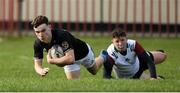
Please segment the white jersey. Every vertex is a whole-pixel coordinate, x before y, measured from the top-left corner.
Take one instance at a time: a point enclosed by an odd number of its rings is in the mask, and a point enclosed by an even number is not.
[[[138,72],[139,68],[139,60],[137,56],[137,55],[134,50],[135,50],[136,41],[134,40],[132,40],[128,39],[127,42],[127,51],[126,55],[123,55],[116,50],[115,49],[114,45],[112,44],[108,47],[107,51],[111,58],[113,59],[114,63],[114,70],[119,78],[130,78],[132,77]]]

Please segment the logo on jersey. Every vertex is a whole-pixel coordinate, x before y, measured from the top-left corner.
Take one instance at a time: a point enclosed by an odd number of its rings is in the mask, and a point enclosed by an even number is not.
[[[130,45],[130,47],[131,53],[134,49],[134,45]]]
[[[118,56],[113,52],[111,55],[115,57],[117,60]]]
[[[129,63],[130,63],[130,59],[129,58],[125,58],[125,61]]]
[[[134,64],[129,58],[125,58],[125,61],[130,64]]]
[[[66,50],[69,46],[68,42],[67,41],[63,41],[62,44],[61,44],[63,49]]]

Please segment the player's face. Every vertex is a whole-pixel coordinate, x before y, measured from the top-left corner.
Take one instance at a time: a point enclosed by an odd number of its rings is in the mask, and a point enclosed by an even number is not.
[[[44,24],[39,25],[37,28],[34,28],[35,33],[38,39],[43,42],[46,43],[50,43],[51,41],[52,35],[50,25]]]
[[[112,42],[116,49],[120,52],[122,52],[126,50],[127,42],[127,38],[125,37],[121,37],[119,38],[114,38],[113,37]]]

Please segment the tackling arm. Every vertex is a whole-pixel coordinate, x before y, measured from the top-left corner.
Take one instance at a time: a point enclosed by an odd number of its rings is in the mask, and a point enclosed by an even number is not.
[[[147,62],[148,67],[150,72],[151,78],[157,78],[155,65],[153,61],[152,60],[145,51],[140,55],[139,54],[139,59],[143,62]]]
[[[136,41],[135,48],[135,52],[136,52],[138,56],[140,61],[143,62],[147,62],[148,67],[150,72],[151,77],[153,78],[157,78],[156,74],[156,70],[155,65],[153,61],[150,57],[146,52],[142,46],[137,42]]]
[[[113,59],[109,56],[108,55],[108,60],[102,64],[104,65],[103,72],[103,77],[104,79],[108,79],[112,78],[111,73],[112,73],[113,63],[114,63]]]

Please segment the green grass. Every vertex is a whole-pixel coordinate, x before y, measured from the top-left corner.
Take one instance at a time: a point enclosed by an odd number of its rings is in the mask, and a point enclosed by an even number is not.
[[[153,38],[134,38],[139,41],[146,50],[164,49],[168,56],[167,60],[164,63],[157,65],[157,73],[167,78],[164,80],[153,80],[155,81],[147,80],[142,80],[120,79],[116,79],[106,80],[102,79],[102,68],[98,73],[98,74],[94,76],[89,73],[82,65],[81,70],[81,80],[67,80],[64,73],[63,69],[56,66],[47,64],[46,60],[44,60],[43,65],[50,68],[50,71],[47,76],[43,78],[36,74],[34,70],[33,59],[33,45],[34,37],[26,37],[22,38],[3,38],[0,42],[0,92],[12,92],[16,91],[20,92],[33,91],[45,91],[49,92],[52,91],[56,92],[65,91],[71,92],[72,91],[104,91],[108,92],[113,91],[119,92],[120,91],[161,91],[165,92],[170,91],[180,91],[180,65],[179,61],[180,59],[179,55],[180,49],[180,44],[179,39]],[[90,37],[79,37],[83,40],[89,43],[93,48],[97,57],[101,49],[105,49],[111,43],[110,37],[98,37],[94,38]]]

